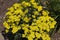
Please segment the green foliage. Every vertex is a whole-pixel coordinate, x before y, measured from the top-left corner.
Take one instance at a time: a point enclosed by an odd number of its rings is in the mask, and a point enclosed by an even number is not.
[[[50,15],[51,17],[52,15],[53,19],[54,17],[57,22],[57,27],[53,30],[60,32],[59,29],[60,31],[59,26],[60,28],[60,0],[49,0],[49,4],[46,6],[48,6],[48,10],[52,13]]]
[[[51,9],[53,9],[55,11],[59,11],[60,13],[60,0],[52,0],[48,1],[50,2]]]
[[[55,29],[54,29],[49,33],[52,34],[56,31],[58,31],[57,28],[59,28],[59,22],[60,18],[59,20],[60,12],[60,1],[58,0],[49,0],[48,5],[47,4],[48,10],[49,10],[51,14],[49,15],[51,16],[57,21],[57,25],[56,25]],[[54,30],[54,31],[53,32],[53,30]]]
[[[18,33],[14,36],[14,40],[21,40],[21,35],[22,34]]]
[[[60,29],[59,28],[58,33],[60,33]]]

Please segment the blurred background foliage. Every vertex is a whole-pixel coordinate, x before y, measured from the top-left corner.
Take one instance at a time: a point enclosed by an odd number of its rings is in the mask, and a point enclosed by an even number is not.
[[[47,7],[47,9],[52,13],[49,15],[56,19],[57,23],[57,27],[55,28],[55,32],[59,31],[58,32],[60,33],[59,29],[60,31],[60,0],[48,0]]]
[[[49,0],[50,4],[48,5],[50,5],[52,10],[55,11],[56,11],[60,12],[60,0]]]

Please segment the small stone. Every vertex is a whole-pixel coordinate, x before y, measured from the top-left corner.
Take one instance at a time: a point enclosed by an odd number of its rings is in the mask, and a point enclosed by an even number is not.
[[[4,40],[4,38],[2,34],[0,32],[0,40]]]

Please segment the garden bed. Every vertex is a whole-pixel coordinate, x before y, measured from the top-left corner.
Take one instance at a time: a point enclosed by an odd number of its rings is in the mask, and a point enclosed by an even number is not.
[[[4,21],[3,17],[5,17],[5,13],[7,12],[7,8],[11,7],[14,3],[18,2],[18,0],[11,0],[13,1],[9,0],[0,0],[0,33],[4,34],[4,31],[5,29],[3,25],[3,21]],[[51,40],[60,40],[60,33],[56,32],[56,29],[55,31],[51,37]],[[7,38],[8,39],[6,39],[7,40],[9,39],[7,37],[6,36],[6,35],[3,36],[2,34],[3,37],[4,39],[5,38]]]

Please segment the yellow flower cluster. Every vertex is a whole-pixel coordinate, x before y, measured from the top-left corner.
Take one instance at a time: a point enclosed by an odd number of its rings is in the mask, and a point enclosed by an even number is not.
[[[40,32],[43,30],[40,31],[38,27],[36,26],[32,27],[34,26],[30,26],[26,24],[22,29],[24,30],[24,34],[22,34],[23,39],[25,37],[29,39],[27,40],[34,40],[32,39],[37,40],[41,38],[43,39],[41,40],[50,40],[50,39],[49,35],[45,32]],[[31,30],[28,29],[29,27],[30,29]]]
[[[34,1],[36,0],[31,0],[28,2],[24,1],[20,3],[15,3],[12,7],[8,8],[8,12],[6,14],[6,18],[4,19],[6,19],[3,24],[6,29],[6,33],[8,33],[10,28],[12,28],[12,31],[10,31],[14,34],[18,32],[18,30],[24,30],[24,34],[22,34],[22,38],[26,37],[27,38],[29,39],[27,40],[34,40],[32,39],[36,40],[40,39],[45,40],[50,40],[49,34],[46,32],[48,32],[53,28],[55,27],[56,23],[56,21],[54,20],[55,19],[49,16],[49,12],[47,10],[43,10],[43,7],[36,2]]]

